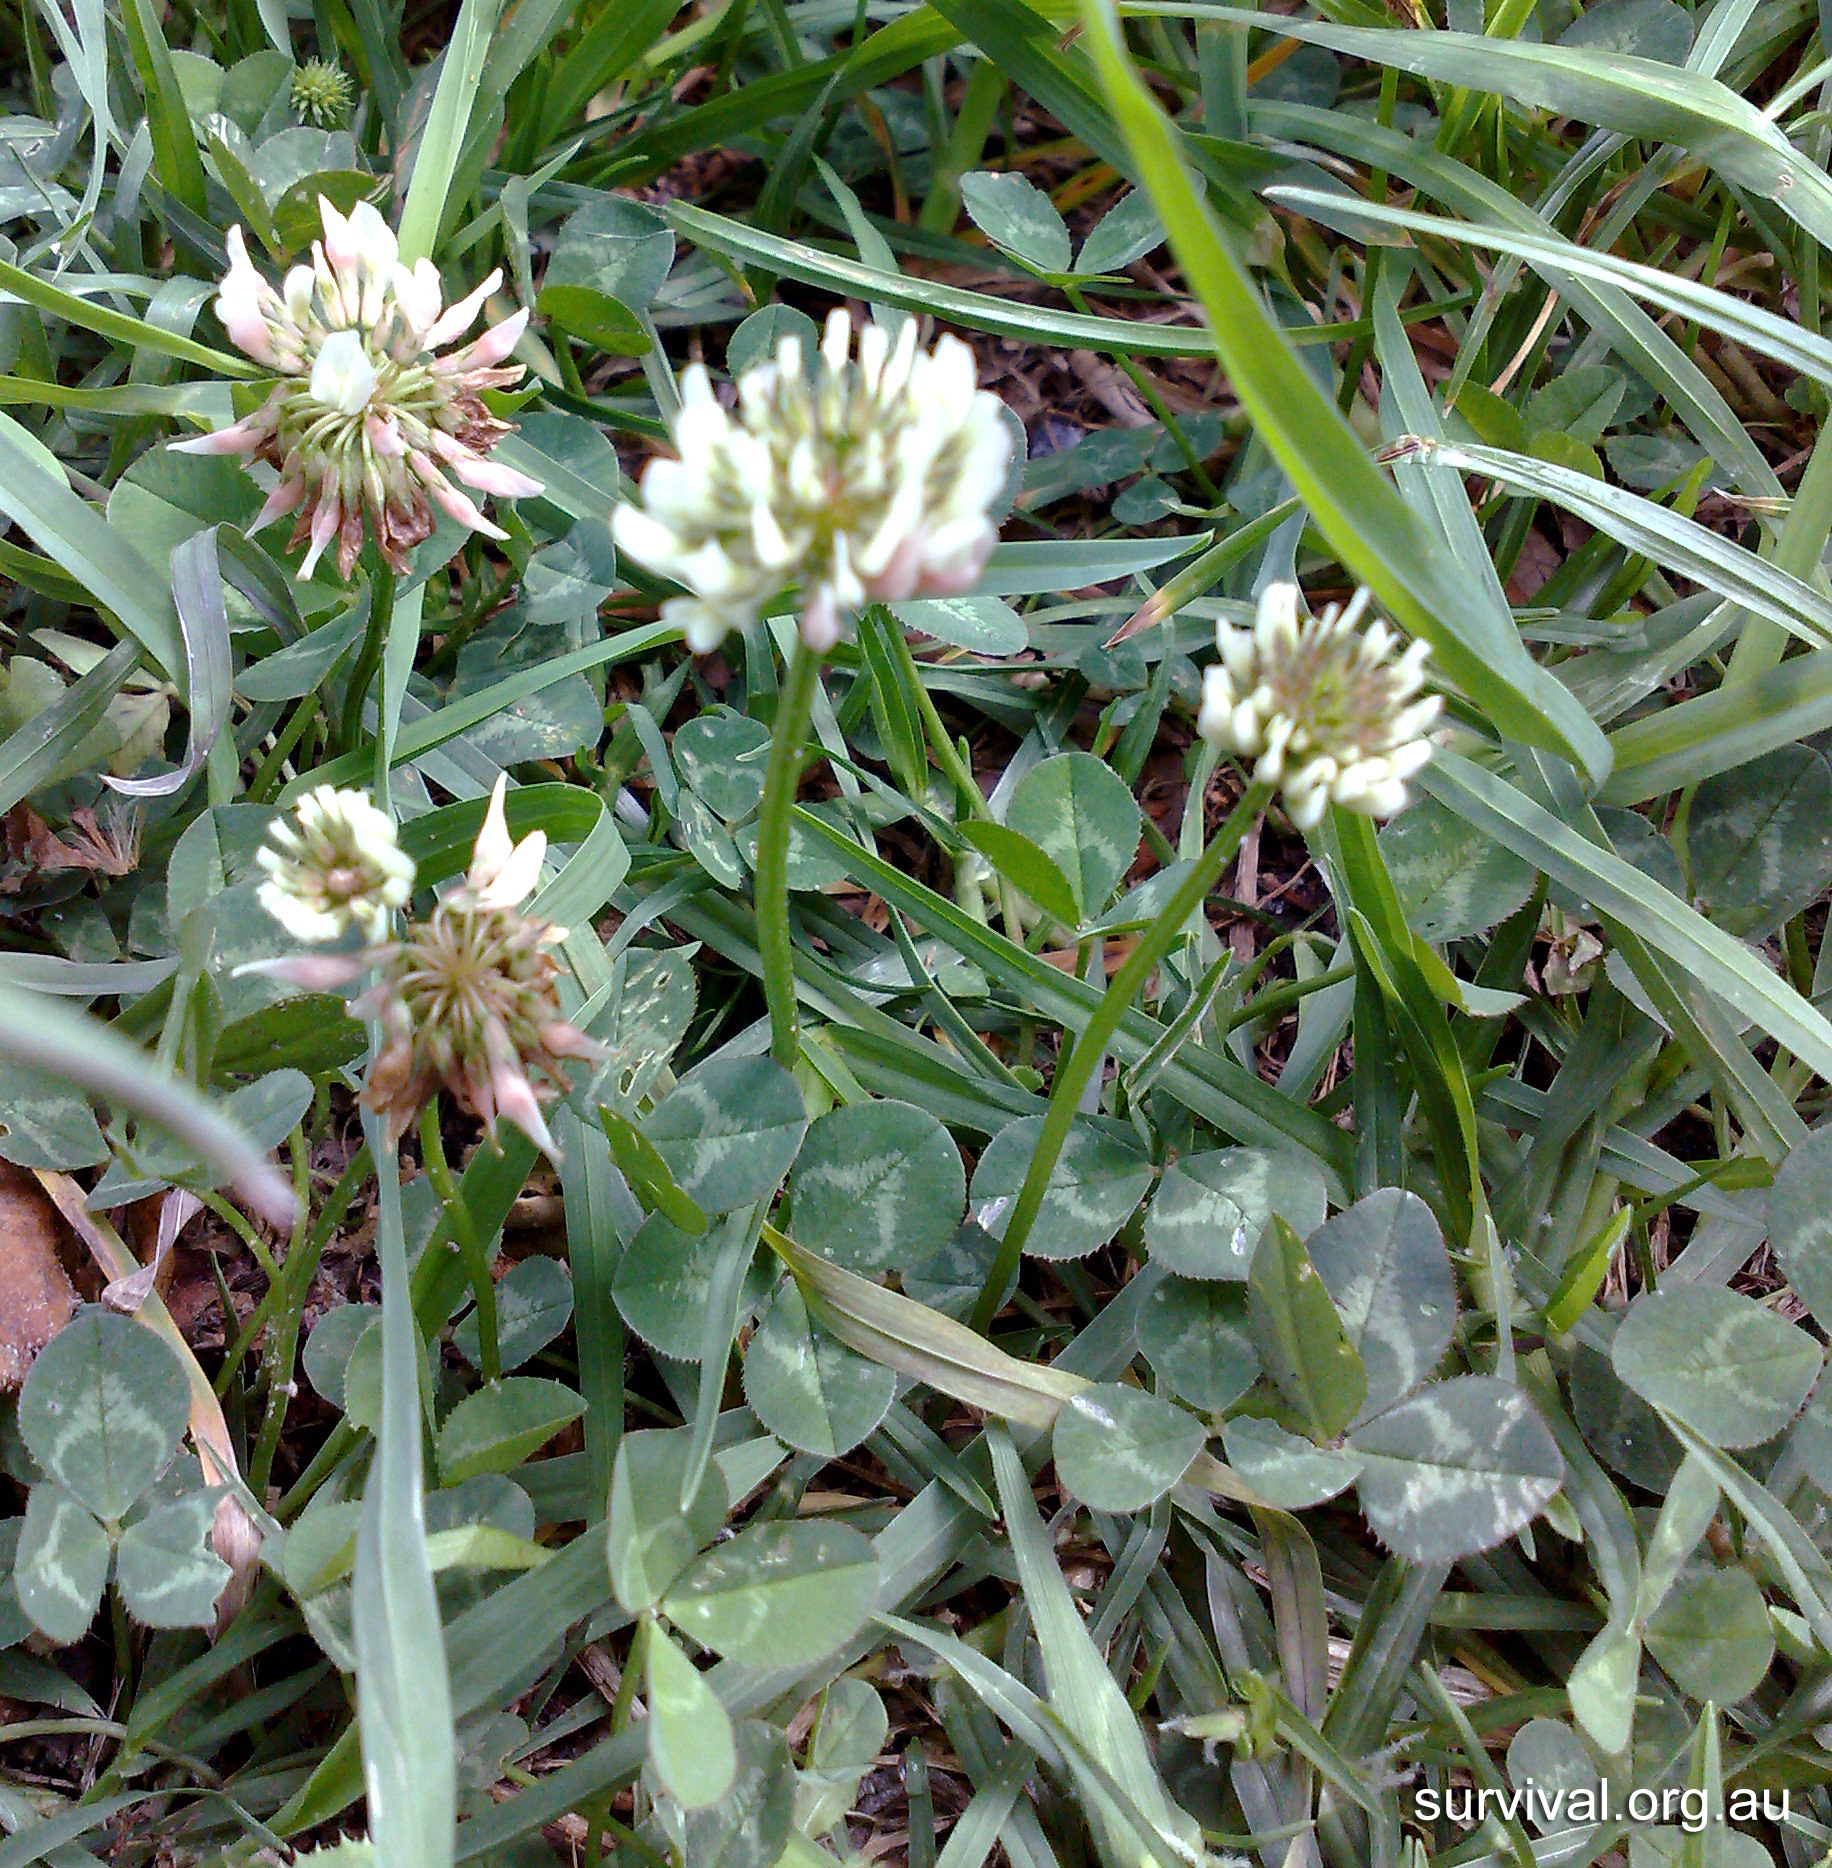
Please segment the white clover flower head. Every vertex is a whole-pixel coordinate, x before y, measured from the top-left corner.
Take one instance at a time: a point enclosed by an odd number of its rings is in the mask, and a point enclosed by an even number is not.
[[[415,872],[413,861],[399,848],[392,821],[361,792],[321,785],[302,798],[292,823],[276,823],[256,860],[267,876],[257,896],[271,916],[302,942],[317,943],[338,939],[354,925],[370,942],[385,938],[392,911],[405,907],[411,896]]]
[[[685,371],[674,435],[678,458],[652,461],[641,478],[641,505],[620,505],[612,523],[618,545],[649,569],[682,583],[690,594],[663,606],[694,652],[704,654],[790,589],[800,589],[802,638],[822,653],[838,640],[844,620],[869,602],[960,594],[974,586],[998,537],[991,512],[1006,480],[1012,446],[998,398],[978,389],[972,351],[948,335],[920,352],[913,318],[895,336],[875,322],[861,329],[854,360],[851,319],[838,309],[829,316],[818,357],[807,361],[795,336],[738,380],[734,408],[722,406],[703,365]]]
[[[1218,663],[1206,669],[1197,729],[1202,737],[1254,763],[1254,778],[1278,786],[1293,824],[1304,831],[1315,827],[1331,802],[1368,817],[1389,818],[1408,803],[1407,781],[1428,763],[1433,750],[1427,734],[1442,708],[1440,696],[1421,693],[1429,650],[1423,641],[1399,649],[1399,639],[1381,621],[1362,627],[1370,592],[1360,588],[1346,607],[1332,605],[1319,616],[1301,616],[1298,586],[1279,582],[1262,591],[1252,629],[1217,624]]]
[[[339,575],[349,578],[367,530],[393,570],[406,572],[409,551],[432,532],[435,507],[485,537],[505,537],[465,490],[507,499],[537,494],[541,483],[487,457],[510,429],[482,403],[481,391],[520,382],[522,367],[503,364],[527,325],[527,312],[520,310],[458,350],[437,354],[465,334],[502,281],[500,271],[448,308],[438,270],[426,258],[404,267],[394,232],[373,205],[360,201],[348,216],[320,196],[323,237],[276,289],[253,267],[240,226],[227,234],[230,265],[214,302],[230,341],[277,376],[260,409],[221,430],[173,444],[183,451],[238,455],[273,466],[280,476],[251,529],[294,513],[293,545],[309,547],[299,575],[307,578],[335,539]]]
[[[548,840],[541,830],[513,842],[504,810],[506,778],[497,778],[465,878],[444,894],[427,920],[412,925],[404,942],[380,952],[377,981],[356,1003],[356,1010],[381,1020],[386,1040],[371,1069],[363,1100],[382,1113],[391,1139],[404,1132],[435,1088],[442,1086],[494,1136],[499,1120],[513,1123],[555,1160],[559,1151],[542,1113],[542,1103],[569,1086],[564,1061],[599,1058],[602,1050],[563,1017],[558,996],[558,967],[551,950],[566,932],[520,909],[537,883]]]
[[[270,912],[303,941],[329,940],[356,923],[371,943],[358,951],[288,955],[239,967],[313,991],[335,990],[368,975],[371,982],[351,1006],[354,1014],[379,1021],[383,1037],[361,1099],[381,1114],[391,1144],[406,1132],[428,1100],[443,1087],[458,1106],[480,1118],[494,1140],[499,1122],[511,1122],[557,1161],[559,1151],[544,1117],[543,1103],[569,1087],[567,1060],[600,1058],[602,1049],[565,1019],[559,999],[559,969],[552,950],[566,933],[519,907],[536,884],[547,844],[544,831],[512,841],[504,813],[505,779],[497,780],[466,876],[443,893],[427,917],[409,922],[400,938],[389,939],[388,912],[410,900],[414,868],[394,843],[392,825],[361,793],[321,787],[301,802],[297,826],[280,826],[259,859],[271,878],[259,892]],[[369,867],[359,888],[357,852]]]

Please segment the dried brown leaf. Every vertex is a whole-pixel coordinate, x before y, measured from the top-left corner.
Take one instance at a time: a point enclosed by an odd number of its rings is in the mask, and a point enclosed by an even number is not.
[[[0,1161],[0,1392],[17,1388],[41,1348],[71,1316],[77,1300],[59,1257],[60,1226],[56,1210],[30,1173]]]

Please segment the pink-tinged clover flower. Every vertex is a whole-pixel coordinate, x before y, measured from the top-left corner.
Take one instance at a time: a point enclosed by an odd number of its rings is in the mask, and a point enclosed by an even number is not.
[[[182,451],[238,455],[273,466],[280,478],[256,518],[254,530],[288,514],[296,515],[292,545],[308,547],[299,575],[307,578],[334,540],[339,575],[349,578],[367,531],[395,572],[408,569],[407,553],[431,533],[435,507],[485,537],[504,538],[467,491],[511,499],[539,493],[541,483],[486,457],[511,429],[484,406],[480,392],[520,382],[522,366],[504,363],[528,322],[520,310],[460,348],[437,354],[468,332],[502,275],[495,271],[471,294],[447,308],[438,271],[428,259],[402,266],[395,234],[372,205],[361,201],[348,217],[320,196],[324,239],[313,243],[311,261],[293,266],[277,291],[252,264],[240,226],[228,231],[229,266],[214,303],[232,343],[277,376],[258,410],[221,430],[173,444]]]
[[[559,968],[552,951],[566,931],[525,913],[521,905],[537,885],[546,846],[545,832],[511,840],[504,811],[505,780],[498,778],[464,878],[444,893],[427,917],[410,921],[404,937],[348,953],[295,955],[245,967],[314,990],[329,990],[374,975],[351,1010],[380,1024],[382,1045],[370,1069],[362,1101],[381,1114],[391,1144],[398,1140],[441,1086],[494,1136],[498,1122],[508,1120],[556,1160],[559,1153],[541,1105],[568,1087],[565,1060],[598,1058],[600,1048],[565,1019],[558,997]],[[301,902],[296,891],[271,900],[265,887],[260,898],[285,927],[301,933]],[[293,859],[290,848],[259,859],[271,874]],[[366,811],[382,817],[360,794],[338,793],[340,800],[356,796]]]
[[[931,351],[918,351],[913,318],[894,337],[877,323],[864,326],[852,359],[853,327],[845,310],[833,311],[811,369],[795,336],[738,380],[735,408],[721,406],[703,365],[684,372],[674,438],[679,459],[652,461],[642,475],[640,505],[622,505],[613,516],[614,538],[630,556],[691,592],[664,605],[664,619],[680,624],[690,649],[704,654],[790,589],[800,589],[802,638],[819,653],[835,645],[844,619],[869,602],[963,594],[975,585],[998,536],[991,512],[1007,478],[1012,442],[997,398],[977,388],[974,356],[964,343],[945,335]]]

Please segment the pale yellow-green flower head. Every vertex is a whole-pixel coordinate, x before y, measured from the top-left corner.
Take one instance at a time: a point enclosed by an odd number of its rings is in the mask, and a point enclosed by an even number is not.
[[[274,918],[300,941],[318,943],[335,940],[355,926],[370,942],[385,938],[393,911],[405,907],[411,896],[416,867],[399,847],[392,822],[361,792],[322,785],[305,795],[291,821],[276,823],[256,860],[267,876],[257,892],[261,903]]]
[[[348,75],[335,62],[313,58],[300,63],[293,72],[289,86],[289,101],[294,111],[304,122],[322,129],[340,128],[348,121],[354,102],[354,88]]]
[[[1346,607],[1332,605],[1319,616],[1300,615],[1301,593],[1293,583],[1276,583],[1263,590],[1251,629],[1217,623],[1218,663],[1206,669],[1197,729],[1202,737],[1254,763],[1254,778],[1278,787],[1293,824],[1305,831],[1317,825],[1330,803],[1370,817],[1389,818],[1408,803],[1407,781],[1429,762],[1433,748],[1427,735],[1442,706],[1440,696],[1422,693],[1429,650],[1421,641],[1401,649],[1399,639],[1378,620],[1362,627],[1370,593],[1359,589]]]

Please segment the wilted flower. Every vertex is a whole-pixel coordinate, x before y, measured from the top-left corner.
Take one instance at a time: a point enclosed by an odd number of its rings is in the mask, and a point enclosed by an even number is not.
[[[540,492],[540,483],[486,457],[511,427],[488,413],[480,392],[520,381],[522,366],[503,364],[528,322],[521,309],[459,350],[434,354],[468,330],[502,277],[495,271],[473,292],[447,309],[438,270],[425,258],[409,269],[399,262],[397,237],[370,203],[360,202],[348,217],[320,196],[324,240],[313,243],[311,263],[292,267],[278,293],[252,265],[240,227],[228,231],[230,265],[214,304],[233,343],[279,376],[257,411],[219,431],[173,444],[183,451],[237,454],[272,465],[281,475],[250,530],[296,512],[293,546],[310,546],[299,575],[306,578],[335,537],[339,573],[350,576],[367,526],[388,565],[404,573],[408,552],[432,532],[434,505],[474,531],[499,539],[506,536],[449,477],[480,493],[513,498]]]
[[[917,351],[915,321],[906,321],[896,339],[876,323],[862,329],[854,362],[848,313],[834,310],[810,370],[794,336],[738,380],[735,410],[720,405],[705,367],[692,365],[681,378],[682,408],[673,434],[680,459],[652,461],[641,479],[642,507],[622,505],[613,518],[616,541],[634,558],[692,592],[663,606],[695,652],[706,652],[790,588],[800,586],[803,641],[822,653],[837,641],[843,617],[869,602],[963,593],[974,585],[998,537],[990,512],[1005,482],[1012,447],[997,398],[976,388],[973,354],[960,340],[944,336],[930,353]]]
[[[289,101],[295,113],[305,122],[321,129],[339,128],[348,120],[354,100],[354,90],[350,79],[336,62],[314,58],[305,61],[294,69],[290,82]]]
[[[600,1048],[565,1020],[558,998],[559,970],[551,950],[566,932],[520,911],[520,904],[536,885],[547,842],[543,831],[512,842],[504,813],[505,780],[498,778],[465,880],[445,893],[426,920],[410,923],[405,938],[348,954],[299,956],[258,963],[251,969],[320,991],[374,973],[374,981],[351,1008],[382,1025],[382,1047],[372,1066],[362,1100],[383,1114],[391,1145],[442,1085],[465,1110],[481,1118],[493,1137],[499,1119],[513,1123],[553,1157],[558,1153],[540,1104],[568,1086],[563,1060],[599,1057]],[[262,900],[296,933],[298,928],[262,888]]]
[[[1588,923],[1578,916],[1565,914],[1555,902],[1546,902],[1537,933],[1547,942],[1547,952],[1538,969],[1538,983],[1549,996],[1569,996],[1588,990],[1607,951],[1594,923]],[[1529,965],[1527,972],[1531,982],[1533,968]]]
[[[321,785],[302,798],[292,824],[276,823],[256,860],[268,876],[257,895],[268,912],[299,940],[314,943],[335,940],[354,925],[372,942],[386,937],[391,912],[408,904],[416,867],[398,846],[393,823],[362,792]]]
[[[1425,735],[1443,704],[1436,694],[1419,698],[1429,646],[1417,641],[1395,656],[1398,639],[1380,622],[1360,630],[1370,593],[1359,589],[1346,608],[1332,605],[1320,616],[1299,617],[1299,588],[1283,582],[1263,590],[1252,629],[1217,624],[1219,662],[1206,670],[1197,730],[1203,737],[1243,757],[1255,758],[1255,779],[1279,786],[1292,821],[1302,830],[1316,826],[1330,802],[1367,816],[1390,817],[1407,803],[1406,781],[1428,763],[1432,748]]]

